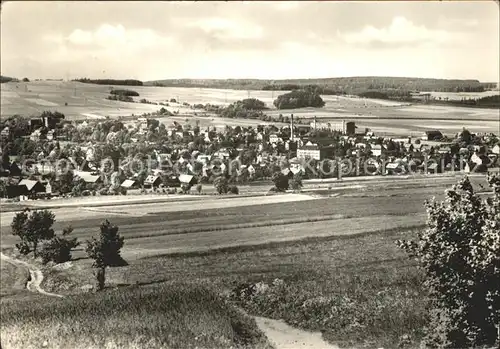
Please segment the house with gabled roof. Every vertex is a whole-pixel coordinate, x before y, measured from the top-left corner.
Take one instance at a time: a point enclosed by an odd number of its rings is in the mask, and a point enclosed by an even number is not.
[[[162,180],[160,176],[156,175],[148,175],[145,180],[144,182],[144,186],[147,188],[152,188],[159,187],[161,183],[162,185]]]

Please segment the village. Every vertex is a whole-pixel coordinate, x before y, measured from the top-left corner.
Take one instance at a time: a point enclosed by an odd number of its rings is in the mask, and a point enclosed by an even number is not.
[[[438,130],[425,132],[419,139],[379,137],[368,129],[358,131],[354,122],[343,120],[336,122],[319,122],[315,116],[309,124],[302,120],[295,124],[293,114],[285,117],[291,123],[285,126],[261,125],[254,127],[200,127],[199,120],[193,123],[186,115],[185,124],[162,122],[150,115],[144,115],[133,120],[99,120],[69,121],[59,112],[44,112],[41,117],[6,119],[1,130],[2,154],[0,168],[2,197],[17,200],[66,196],[123,195],[127,193],[188,193],[195,188],[201,194],[204,185],[211,187],[217,177],[224,176],[231,185],[268,182],[276,172],[290,179],[341,178],[356,176],[379,176],[421,173],[444,173],[453,171],[472,172],[497,172],[500,165],[500,140],[495,134],[473,134],[465,129],[455,136],[444,135]]]

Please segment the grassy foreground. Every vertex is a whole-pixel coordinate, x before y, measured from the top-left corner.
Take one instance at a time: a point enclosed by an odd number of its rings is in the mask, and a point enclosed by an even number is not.
[[[194,280],[211,286],[228,300],[253,315],[285,320],[288,324],[307,330],[320,331],[326,340],[341,347],[372,348],[417,348],[426,322],[426,296],[422,289],[423,276],[413,261],[394,244],[395,240],[414,238],[418,229],[403,230],[395,229],[352,236],[317,238],[300,241],[273,243],[263,246],[244,246],[205,252],[179,253],[171,255],[132,260],[128,266],[108,269],[108,286],[120,289],[119,285],[134,285],[145,287]],[[76,263],[72,267],[64,270],[47,271],[44,286],[48,291],[65,292],[64,285],[71,285],[77,293],[79,287],[93,282],[91,271]]]
[[[45,298],[41,301],[9,301],[2,298],[1,307],[2,326],[1,330],[2,348],[38,348],[45,347],[54,349],[105,348],[222,348],[271,348],[266,338],[258,329],[254,320],[239,311],[211,290],[196,284],[177,284],[140,287],[127,287],[111,290],[96,294],[91,293],[71,296],[63,299]]]

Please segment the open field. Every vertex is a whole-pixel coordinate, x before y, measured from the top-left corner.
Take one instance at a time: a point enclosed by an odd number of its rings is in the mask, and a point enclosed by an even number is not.
[[[378,133],[386,135],[420,135],[423,131],[434,128],[441,128],[445,134],[454,134],[466,127],[474,132],[499,132],[500,112],[496,109],[470,108],[424,105],[409,105],[397,102],[341,96],[323,96],[326,103],[325,108],[306,108],[294,110],[275,110],[272,104],[274,98],[287,91],[253,91],[195,88],[136,86],[126,88],[139,92],[140,96],[134,99],[145,98],[154,102],[167,102],[172,98],[192,104],[200,103],[227,104],[249,97],[263,100],[270,109],[267,113],[275,116],[292,114],[302,118],[311,118],[316,116],[323,121],[345,119],[354,120],[360,129],[367,127]],[[15,114],[26,115],[36,115],[45,110],[56,110],[63,113],[70,119],[102,118],[106,116],[112,117],[137,115],[158,110],[160,105],[118,102],[105,99],[110,90],[109,86],[67,82],[36,81],[28,83],[5,83],[1,85],[2,92],[1,109],[2,117]],[[266,123],[258,120],[225,119],[209,116],[205,117],[192,115],[163,118],[163,122],[190,120],[193,124],[197,119],[203,127],[210,126],[222,127],[226,125],[234,125],[248,126]],[[184,107],[176,102],[167,108],[172,112],[178,111],[182,114],[192,114],[199,111]],[[421,120],[434,120],[428,124]]]
[[[15,264],[2,259],[0,263],[0,298],[6,296],[11,296],[22,292],[26,292],[25,287],[29,277],[29,273],[27,269]]]

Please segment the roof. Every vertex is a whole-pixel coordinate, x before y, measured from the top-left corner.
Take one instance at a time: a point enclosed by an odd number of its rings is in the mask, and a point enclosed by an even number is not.
[[[179,181],[182,183],[190,183],[194,177],[195,176],[185,174],[181,174],[179,177]]]
[[[132,187],[132,186],[137,183],[136,182],[135,180],[127,179],[122,182],[121,187],[128,188]]]
[[[29,192],[30,191],[38,184],[42,184],[41,183],[35,180],[22,179],[18,184],[18,186],[25,185]]]
[[[386,168],[389,169],[395,169],[399,167],[401,165],[398,163],[390,163],[386,165]]]
[[[100,178],[100,176],[98,175],[94,175],[90,172],[84,171],[75,171],[75,176],[77,176],[82,179],[87,183],[96,183]]]
[[[149,175],[149,177],[148,175],[144,182],[146,184],[152,184],[154,183],[159,179],[161,178],[158,176],[153,175]]]

